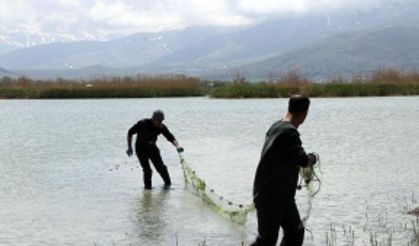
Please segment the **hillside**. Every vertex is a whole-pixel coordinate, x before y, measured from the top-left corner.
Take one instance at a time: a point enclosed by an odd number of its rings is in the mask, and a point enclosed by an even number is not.
[[[310,46],[267,59],[261,62],[252,63],[247,65],[235,68],[245,77],[252,79],[269,79],[277,77],[282,73],[290,71],[296,71],[310,78],[319,80],[339,77],[350,77],[357,74],[367,74],[374,70],[382,68],[394,68],[400,70],[413,70],[419,67],[419,26],[398,27],[390,27],[378,30],[365,32],[356,32],[341,34],[331,37]]]
[[[6,53],[0,56],[0,66],[5,67],[8,69],[21,70],[30,69],[34,70],[41,69],[75,69],[93,66],[120,67],[126,67],[141,66],[170,53],[176,50],[229,30],[224,28],[214,27],[192,27],[187,29],[156,33],[140,33],[131,35],[123,38],[105,42],[93,41],[84,41],[64,43],[54,43],[25,48]]]
[[[381,29],[390,26],[419,25],[419,1],[405,1],[401,2],[395,1],[388,4],[381,8],[362,11],[345,10],[333,13],[324,13],[283,16],[267,20],[254,26],[243,30],[212,37],[164,56],[147,66],[153,68],[159,67],[169,69],[177,69],[181,71],[185,69],[211,69],[230,68],[252,62],[258,61],[304,47],[311,44],[340,33],[355,32]]]
[[[9,71],[5,69],[0,67],[0,78],[4,76],[16,76],[16,74]]]

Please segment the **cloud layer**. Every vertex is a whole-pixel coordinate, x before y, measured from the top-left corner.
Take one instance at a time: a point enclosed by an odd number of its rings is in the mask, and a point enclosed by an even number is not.
[[[316,11],[333,11],[341,9],[365,9],[374,8],[392,0],[371,0],[367,1],[353,0],[270,0],[36,0],[1,0],[0,5],[0,35],[7,33],[20,32],[35,34],[49,34],[58,36],[75,35],[81,35],[88,40],[90,34],[92,38],[102,37],[106,39],[112,36],[118,36],[136,32],[151,32],[193,25],[223,25],[230,26],[247,25],[266,17],[296,13],[306,13]]]

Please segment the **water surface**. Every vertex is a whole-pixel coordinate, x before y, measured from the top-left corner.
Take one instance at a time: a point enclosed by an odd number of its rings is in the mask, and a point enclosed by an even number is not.
[[[171,191],[162,190],[162,180],[154,172],[152,191],[144,191],[138,162],[133,158],[126,157],[126,133],[129,127],[141,118],[150,116],[153,110],[160,108],[166,112],[166,124],[185,149],[185,158],[201,177],[220,194],[239,203],[250,203],[253,178],[266,131],[271,124],[282,116],[287,106],[287,99],[218,100],[203,98],[169,99],[85,100],[0,100],[0,245],[197,245],[205,242],[209,245],[238,245],[250,243],[255,236],[256,230],[255,214],[251,214],[246,226],[239,226],[219,216],[190,191],[185,188],[177,154],[173,146],[162,137],[159,142],[163,158],[169,169],[174,185]],[[388,97],[376,98],[313,99],[308,118],[300,129],[303,144],[307,151],[317,151],[321,156],[323,189],[314,200],[312,213],[308,222],[305,245],[325,245],[327,239],[336,238],[336,245],[347,245],[350,241],[358,245],[369,245],[371,234],[380,242],[387,241],[391,230],[393,245],[408,245],[411,236],[409,228],[412,217],[405,214],[406,209],[417,205],[419,181],[419,97]],[[307,204],[305,191],[297,192],[297,201],[303,215]],[[346,233],[349,227],[355,231],[353,237]]]

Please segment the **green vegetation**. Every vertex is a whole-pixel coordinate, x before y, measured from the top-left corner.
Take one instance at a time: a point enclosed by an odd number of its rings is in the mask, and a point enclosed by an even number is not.
[[[295,72],[291,72],[282,76],[277,80],[270,82],[251,83],[240,77],[232,82],[220,82],[202,81],[198,79],[181,75],[165,76],[155,76],[119,77],[99,79],[87,81],[66,80],[60,79],[54,80],[33,80],[23,77],[15,79],[7,77],[0,78],[0,98],[14,99],[12,98],[49,99],[84,98],[132,98],[201,96],[208,95],[214,98],[270,98],[287,97],[296,93],[304,93],[312,97],[338,97],[371,96],[412,95],[419,95],[419,73],[414,72],[404,73],[389,69],[376,71],[369,77],[358,77],[351,80],[335,79],[319,83],[307,79]]]
[[[319,83],[314,82],[304,78],[297,73],[291,72],[274,82],[252,83],[241,80],[218,87],[212,91],[211,96],[215,98],[266,98],[287,97],[296,93],[304,93],[312,97],[343,97],[366,96],[380,96],[403,95],[419,95],[419,74],[415,72],[403,73],[394,70],[388,69],[374,72],[370,77],[364,78],[354,78],[350,81],[341,79],[336,79]]]
[[[157,97],[173,97],[196,96],[204,96],[203,87],[198,79],[179,75],[180,76],[159,76],[153,77],[139,76],[135,78],[127,77],[123,78],[117,77],[109,79],[86,81],[75,81],[59,79],[55,81],[35,81],[24,77],[16,79],[5,77],[0,81],[0,98],[6,98],[10,99],[15,98],[48,99],[85,98],[134,98]]]

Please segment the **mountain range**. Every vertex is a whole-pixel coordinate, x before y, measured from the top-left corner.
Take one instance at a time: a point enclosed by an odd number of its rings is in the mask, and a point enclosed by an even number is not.
[[[17,75],[5,69],[0,67],[0,78],[5,76],[9,76],[13,77]]]
[[[346,77],[380,68],[388,67],[402,69],[416,69],[419,65],[419,14],[419,2],[412,0],[396,1],[381,8],[364,11],[343,11],[331,13],[290,15],[272,19],[247,27],[198,26],[156,33],[139,33],[107,41],[92,41],[86,40],[70,42],[58,42],[38,45],[16,49],[9,46],[14,42],[0,38],[0,66],[14,73],[40,78],[62,77],[71,78],[87,78],[114,75],[131,75],[139,73],[180,73],[212,79],[231,79],[231,73],[238,72],[248,79],[266,79],[291,70],[297,70],[308,77],[319,79],[342,76]]]
[[[396,69],[402,71],[406,70],[411,71],[419,68],[419,25],[413,26],[399,26],[389,27],[372,31],[354,32],[339,34],[303,48],[270,58],[263,61],[249,64],[236,68],[241,75],[248,78],[259,79],[266,79],[268,76],[272,78],[278,77],[291,71],[296,71],[312,79],[319,80],[338,78],[349,78],[356,75],[366,75],[375,70],[389,68]]]

